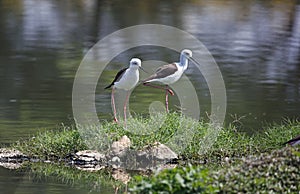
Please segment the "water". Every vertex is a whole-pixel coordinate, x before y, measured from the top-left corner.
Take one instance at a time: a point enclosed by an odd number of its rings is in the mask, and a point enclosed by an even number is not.
[[[0,194],[26,194],[39,193],[72,194],[72,193],[81,194],[87,193],[94,194],[99,193],[109,194],[114,192],[113,189],[101,189],[97,192],[89,189],[84,185],[75,185],[71,186],[71,184],[64,184],[59,182],[52,178],[48,178],[46,182],[44,178],[35,178],[27,172],[15,171],[11,171],[7,169],[0,167]]]
[[[21,138],[25,138],[35,133],[40,129],[47,129],[56,127],[63,123],[67,125],[73,123],[71,102],[73,81],[76,71],[83,56],[98,40],[115,31],[133,25],[151,23],[155,23],[175,26],[196,36],[208,49],[215,59],[221,71],[225,82],[227,95],[227,113],[226,118],[228,122],[241,117],[242,129],[248,131],[258,131],[266,123],[275,122],[279,123],[285,118],[299,118],[300,98],[300,5],[295,1],[237,1],[233,0],[197,1],[125,1],[119,2],[90,0],[86,1],[75,0],[57,1],[52,0],[36,1],[32,0],[20,1],[1,0],[0,5],[0,114],[0,144],[7,145]],[[169,62],[178,60],[178,54],[166,49],[154,47],[146,47],[128,50],[115,58],[100,78],[95,101],[100,119],[112,119],[110,104],[110,92],[103,90],[103,86],[109,84],[117,70],[123,67],[133,55],[149,60],[160,60]],[[163,101],[163,92],[138,87],[131,97],[131,109],[138,113],[148,113],[147,106],[153,100]],[[199,102],[202,109],[201,116],[205,118],[205,112],[210,110],[210,95],[204,78],[195,73],[193,65],[185,72],[198,91]],[[124,42],[116,40],[111,48],[122,48]],[[178,100],[171,96],[170,105],[178,104]],[[8,172],[4,172],[13,180],[18,177]],[[40,187],[50,187],[52,183],[46,184]],[[64,191],[68,188],[62,186],[60,191]]]

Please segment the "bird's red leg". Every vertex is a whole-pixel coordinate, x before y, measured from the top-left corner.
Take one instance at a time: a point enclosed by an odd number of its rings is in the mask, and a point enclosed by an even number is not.
[[[123,109],[124,113],[124,118],[125,128],[126,126],[126,118],[127,120],[126,113],[127,107],[126,107],[128,100],[130,92],[127,92],[125,100]]]
[[[118,122],[116,110],[114,96],[114,90],[116,89],[112,88],[111,100],[113,108],[114,118],[114,120],[117,124]]]
[[[168,96],[169,90],[168,92],[169,89],[167,84],[165,89],[166,91],[166,95],[165,99],[166,103],[165,101],[166,107],[166,112],[169,113],[168,102]]]
[[[167,88],[156,85],[151,84],[146,82],[147,83],[143,83],[143,85],[148,86],[159,89],[165,90],[172,95],[174,95],[174,92],[169,88],[165,89]]]

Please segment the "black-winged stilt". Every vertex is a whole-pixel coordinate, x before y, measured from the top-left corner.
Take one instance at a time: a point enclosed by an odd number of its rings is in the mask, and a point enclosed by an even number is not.
[[[190,58],[192,61],[192,51],[187,49],[185,49],[181,51],[180,57],[180,61],[165,65],[162,66],[158,68],[154,74],[147,78],[141,81],[146,86],[154,87],[155,88],[162,89],[166,91],[166,98],[165,96],[166,104],[166,111],[169,112],[168,103],[168,93],[169,93],[174,96],[174,92],[169,88],[169,85],[174,83],[180,79],[184,71],[187,69],[189,60]],[[163,87],[156,85],[150,84],[151,82],[155,82],[166,85]]]
[[[300,144],[300,135],[299,135],[294,138],[284,143],[283,145],[288,144],[292,146],[295,146]]]
[[[130,92],[137,84],[139,80],[139,68],[143,68],[141,66],[141,60],[137,58],[132,58],[130,62],[130,63],[129,67],[120,70],[116,75],[114,79],[111,84],[104,88],[107,89],[112,87],[111,99],[112,107],[113,105],[114,119],[117,123],[118,121],[116,113],[115,100],[114,95],[115,89],[122,89],[126,91],[127,91],[123,109],[124,113],[124,120],[126,125],[126,106]]]

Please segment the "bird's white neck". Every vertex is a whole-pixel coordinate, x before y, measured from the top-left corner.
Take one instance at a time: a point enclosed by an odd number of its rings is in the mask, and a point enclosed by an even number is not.
[[[133,75],[139,75],[139,68],[133,67],[129,68],[128,67],[127,72],[131,75],[135,74]]]
[[[180,57],[180,66],[182,66],[186,69],[188,65],[188,58],[184,55],[182,54]]]
[[[139,68],[136,66],[130,66],[128,69],[131,71],[138,71]]]

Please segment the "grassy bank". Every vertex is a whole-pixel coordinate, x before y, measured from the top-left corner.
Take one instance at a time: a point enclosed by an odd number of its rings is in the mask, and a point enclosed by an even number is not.
[[[13,145],[13,147],[19,150],[27,155],[31,157],[36,157],[42,159],[55,159],[64,158],[71,153],[78,152],[76,151],[87,149],[87,147],[76,129],[68,127],[62,125],[60,128],[53,130],[43,131],[30,138],[31,139],[20,140]]]
[[[178,168],[164,171],[150,177],[136,176],[130,183],[131,193],[144,193],[165,191],[167,193],[208,193],[221,191],[232,192],[243,192],[270,191],[279,192],[300,190],[297,184],[300,180],[298,164],[300,150],[296,148],[286,148],[281,144],[300,133],[300,121],[285,121],[280,125],[270,126],[251,136],[241,132],[233,124],[219,130],[217,134],[209,123],[196,121],[174,114],[160,115],[150,119],[135,118],[128,121],[126,130],[120,125],[108,122],[103,123],[99,126],[91,126],[75,128],[69,128],[64,126],[60,129],[40,133],[30,139],[17,142],[14,147],[28,155],[46,159],[57,158],[63,158],[79,150],[88,149],[97,149],[104,152],[108,150],[110,144],[124,135],[128,136],[132,142],[132,149],[137,149],[158,141],[167,145],[180,154],[180,158]],[[175,150],[179,147],[184,149]]]
[[[300,182],[300,172],[299,168],[300,156],[300,149],[288,147],[283,149],[277,150],[270,153],[259,154],[255,156],[250,156],[245,158],[239,163],[235,165],[224,165],[219,169],[208,168],[204,166],[190,166],[177,168],[170,170],[165,170],[156,175],[149,177],[136,176],[134,181],[132,183],[130,190],[133,193],[215,193],[215,192],[230,193],[298,193],[300,189],[299,180]]]

